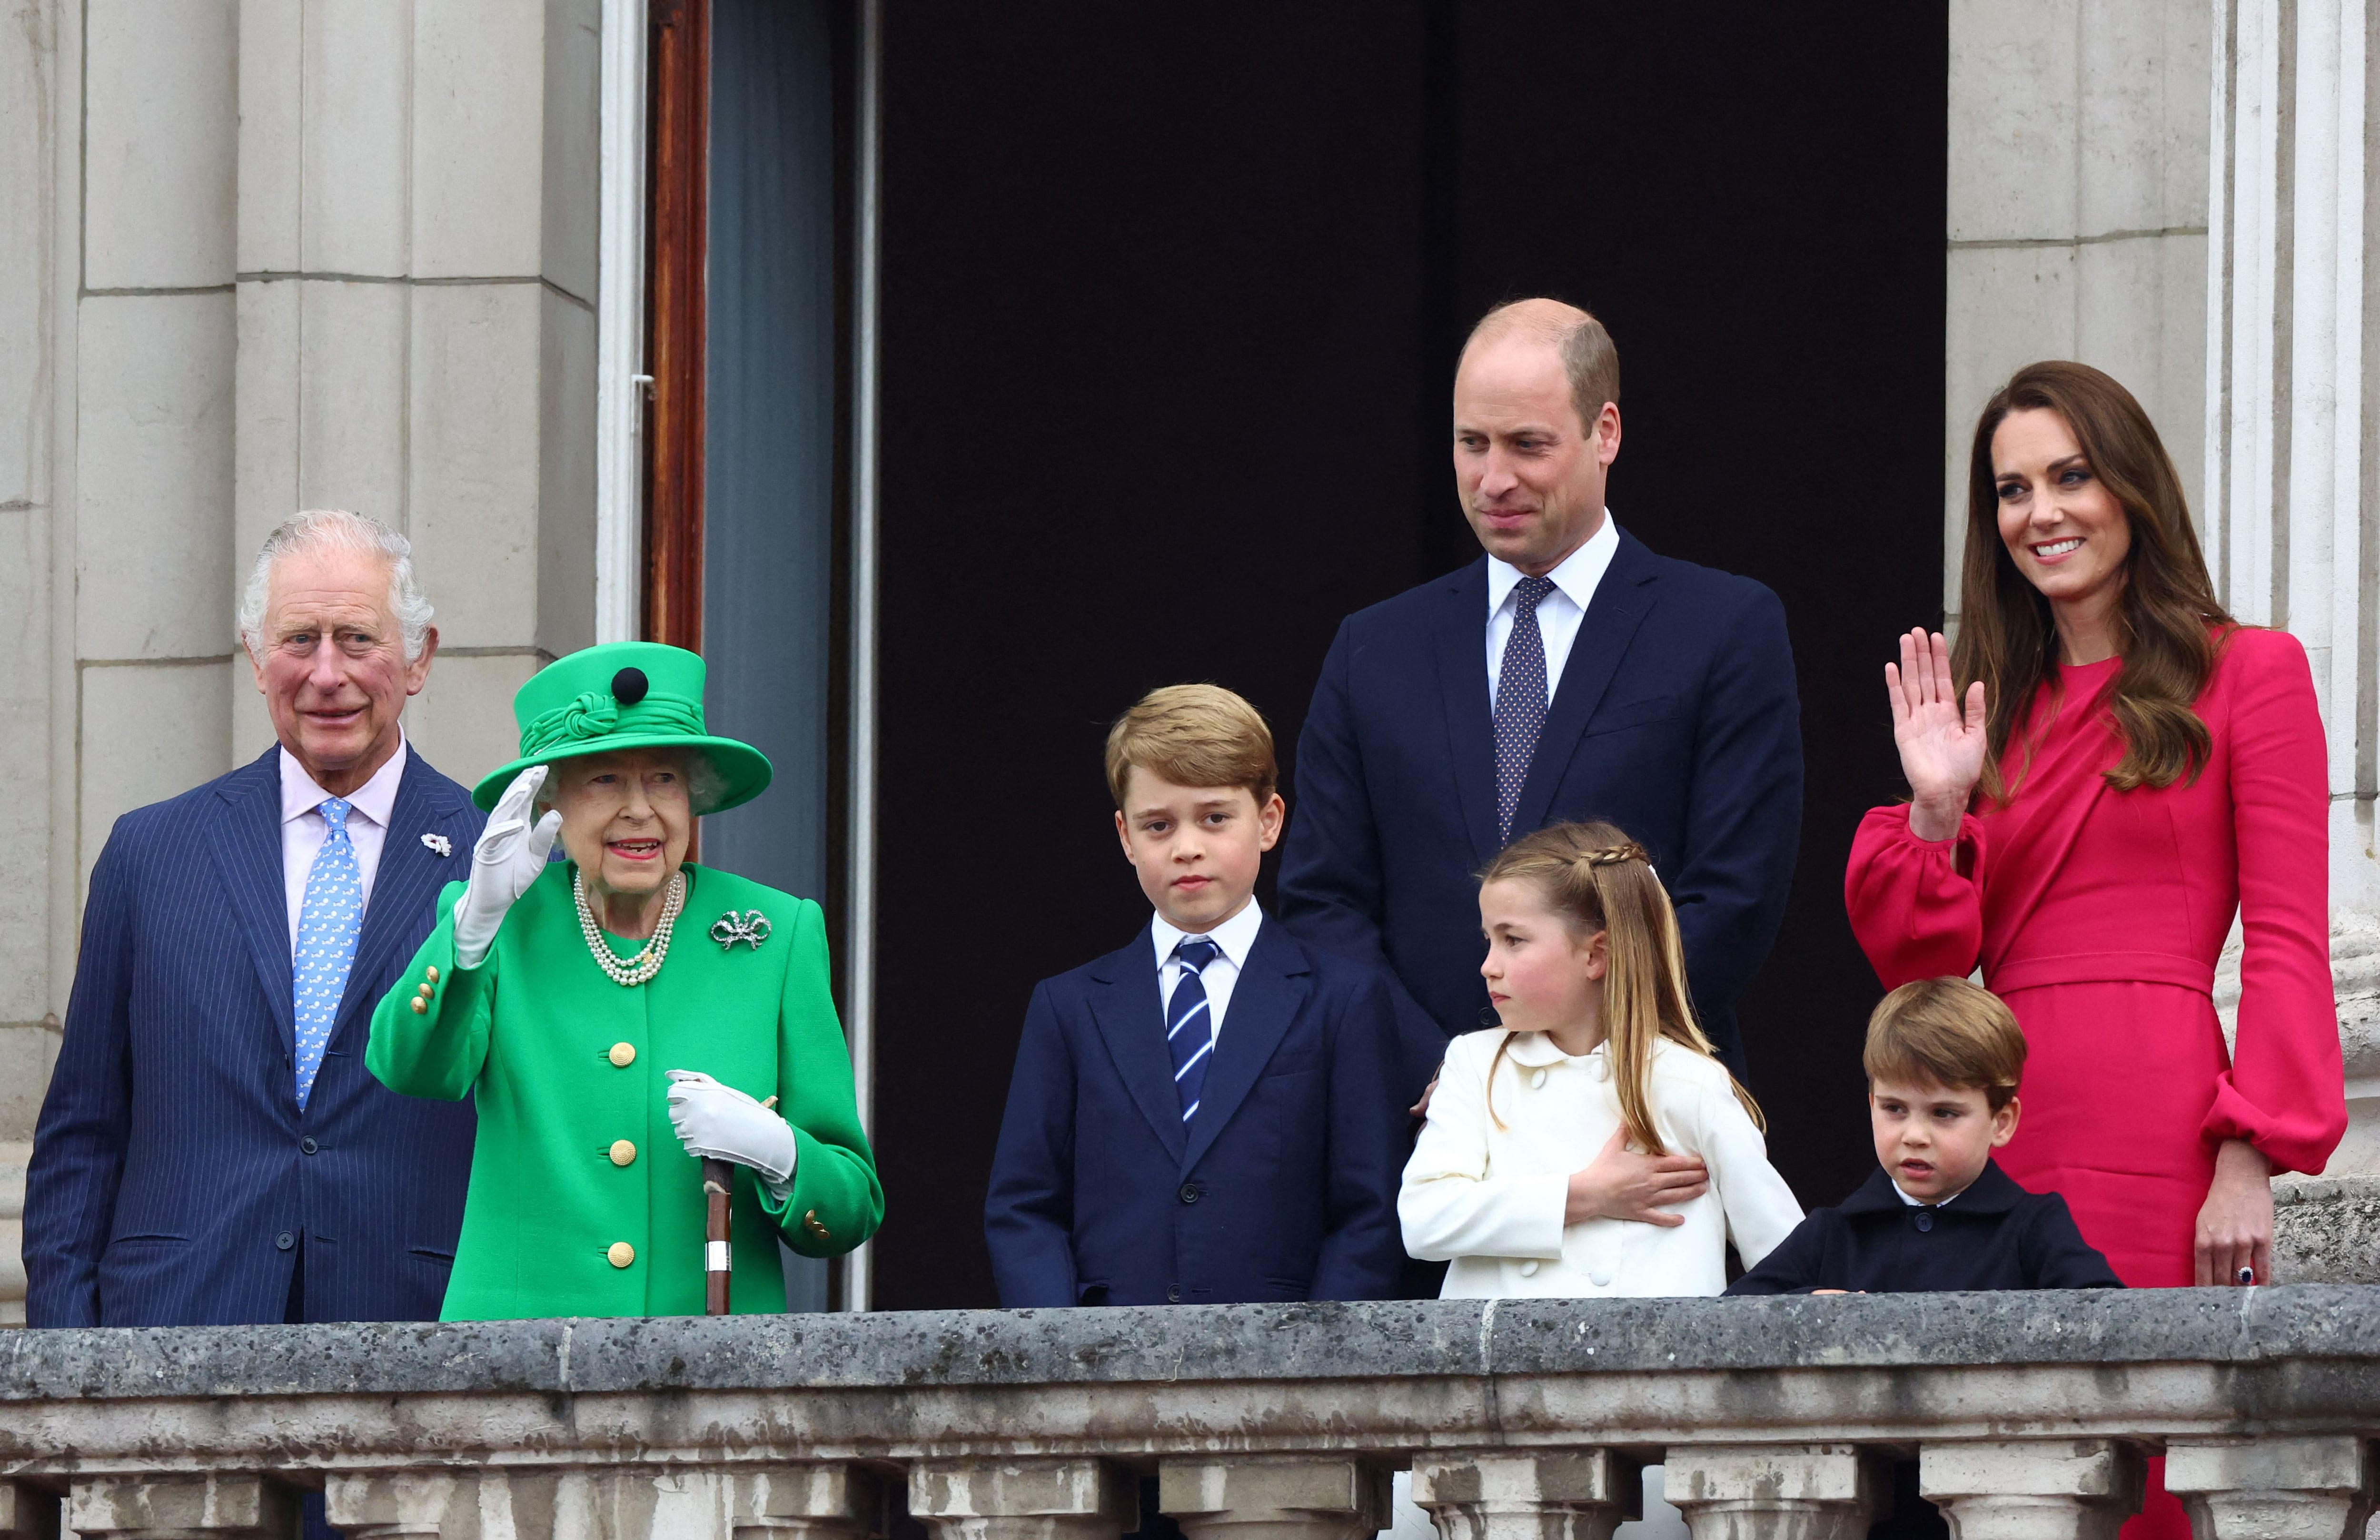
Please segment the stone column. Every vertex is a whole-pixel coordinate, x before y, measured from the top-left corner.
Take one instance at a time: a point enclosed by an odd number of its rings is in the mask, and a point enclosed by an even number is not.
[[[875,1529],[880,1513],[880,1497],[874,1477],[856,1467],[838,1463],[786,1466],[734,1473],[729,1477],[734,1540],[762,1540],[782,1534],[795,1540],[863,1540]]]
[[[107,1476],[75,1481],[64,1514],[66,1526],[81,1537],[123,1536],[130,1540],[224,1536],[228,1540],[283,1540],[298,1531],[296,1495],[262,1475],[242,1473],[159,1476]]]
[[[1683,1512],[1694,1540],[1862,1540],[1890,1490],[1877,1457],[1850,1444],[1673,1447],[1666,1454],[1666,1499]]]
[[[1354,1540],[1372,1534],[1389,1523],[1390,1475],[1386,1467],[1356,1457],[1324,1458],[1257,1456],[1237,1458],[1168,1458],[1160,1462],[1160,1509],[1179,1522],[1189,1540]]]
[[[1920,1494],[1943,1509],[1953,1540],[2115,1540],[2122,1522],[2140,1509],[2143,1493],[2143,1464],[2136,1450],[2109,1439],[1925,1444],[1920,1459]]]
[[[1415,1457],[1412,1469],[1412,1501],[1432,1513],[1445,1540],[1608,1540],[1621,1521],[1641,1517],[1642,1470],[1638,1463],[1614,1449],[1439,1451]]]
[[[1111,1540],[1137,1524],[1136,1484],[1127,1473],[1101,1460],[1048,1459],[926,1461],[911,1465],[908,1475],[909,1511],[941,1540]]]
[[[2197,1540],[2360,1540],[2374,1503],[2375,1463],[2362,1438],[2341,1436],[2172,1443],[2166,1449],[2165,1485],[2189,1510]]]

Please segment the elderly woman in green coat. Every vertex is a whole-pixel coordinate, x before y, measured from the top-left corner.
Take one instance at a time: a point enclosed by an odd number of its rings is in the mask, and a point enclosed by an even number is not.
[[[778,1238],[806,1256],[838,1255],[868,1238],[881,1219],[882,1195],[856,1110],[849,1058],[832,1000],[822,916],[817,903],[684,859],[695,816],[747,802],[767,787],[771,769],[757,749],[705,732],[702,660],[682,649],[642,642],[600,645],[555,661],[517,692],[520,756],[478,785],[474,799],[492,812],[465,882],[445,888],[439,924],[373,1018],[366,1064],[392,1090],[425,1097],[476,1097],[479,1125],[464,1220],[443,1318],[699,1315],[706,1300],[703,1157],[734,1162],[732,1297],[736,1314],[783,1309]],[[567,861],[548,862],[557,836]]]

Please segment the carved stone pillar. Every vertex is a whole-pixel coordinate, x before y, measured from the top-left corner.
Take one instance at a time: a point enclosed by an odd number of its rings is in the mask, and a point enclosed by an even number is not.
[[[1641,1517],[1642,1468],[1624,1455],[1607,1449],[1462,1451],[1415,1456],[1412,1470],[1412,1500],[1433,1515],[1445,1540],[1609,1540],[1621,1521]]]
[[[792,1536],[795,1540],[863,1540],[875,1530],[880,1511],[876,1483],[868,1473],[844,1463],[780,1466],[734,1473],[730,1478],[734,1540],[768,1540],[768,1536]]]
[[[1683,1512],[1694,1540],[1861,1540],[1889,1491],[1878,1458],[1850,1444],[1672,1447],[1666,1457],[1666,1499]]]
[[[1953,1540],[2115,1540],[2122,1522],[2140,1509],[2143,1493],[2143,1463],[2136,1450],[2110,1439],[1926,1444],[1920,1453],[1920,1494],[1943,1509]]]
[[[1390,1520],[1390,1473],[1385,1467],[1354,1457],[1316,1458],[1290,1456],[1229,1459],[1198,1457],[1162,1460],[1160,1468],[1160,1509],[1178,1521],[1189,1540],[1357,1540],[1386,1527]]]
[[[2167,1446],[2166,1487],[2184,1502],[2200,1540],[2360,1540],[2374,1501],[2374,1465],[2362,1438],[2350,1436],[2174,1443]]]
[[[909,1511],[941,1540],[1111,1540],[1138,1522],[1136,1485],[1124,1473],[1097,1459],[988,1459],[921,1461],[909,1468]]]
[[[200,1475],[94,1477],[74,1481],[67,1506],[66,1525],[81,1537],[125,1536],[131,1540],[178,1540],[182,1537],[225,1537],[228,1540],[281,1540],[296,1532],[296,1495],[263,1476],[248,1473]]]

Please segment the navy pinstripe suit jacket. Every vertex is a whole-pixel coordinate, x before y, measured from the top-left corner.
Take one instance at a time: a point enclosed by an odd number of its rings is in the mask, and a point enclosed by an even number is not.
[[[442,883],[464,876],[483,820],[462,788],[408,752],[344,998],[306,1111],[295,1105],[292,962],[281,840],[278,747],[245,768],[118,819],[93,871],[62,1049],[37,1127],[23,1219],[29,1324],[39,1327],[274,1323],[285,1317],[296,1253],[282,1238],[303,1236],[305,1320],[434,1319],[439,1313],[460,1220],[476,1123],[472,1105],[404,1097],[382,1087],[363,1067],[370,1014],[430,930]],[[444,835],[452,853],[442,858],[422,843],[428,833]]]

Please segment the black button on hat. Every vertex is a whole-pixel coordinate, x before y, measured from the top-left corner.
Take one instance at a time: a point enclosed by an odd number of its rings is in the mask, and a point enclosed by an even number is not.
[[[612,682],[612,692],[618,705],[624,708],[633,706],[644,698],[650,688],[649,681],[642,669],[628,667],[616,672]]]

